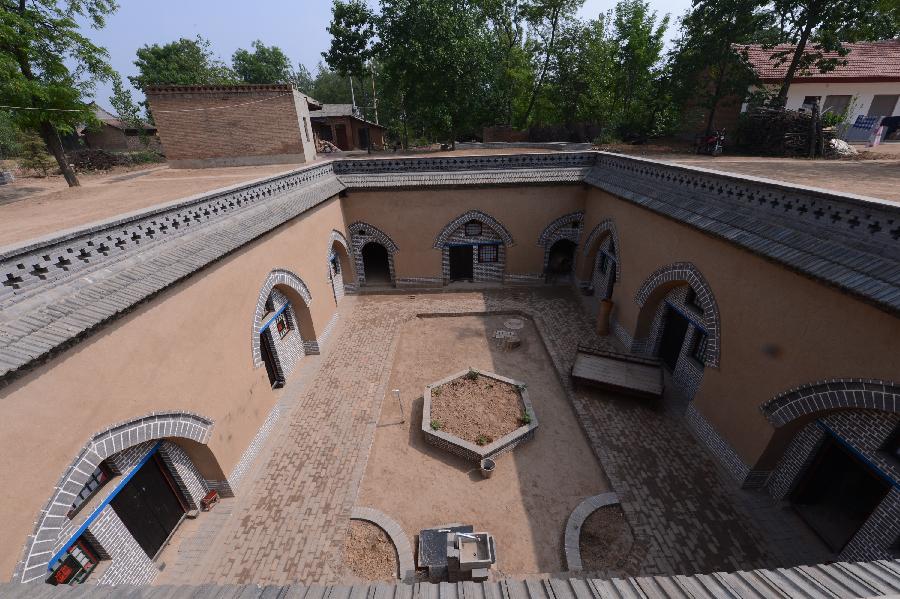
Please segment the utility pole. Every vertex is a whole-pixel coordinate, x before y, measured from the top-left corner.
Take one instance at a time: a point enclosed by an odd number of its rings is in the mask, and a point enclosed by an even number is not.
[[[370,62],[372,88],[373,96],[373,104],[375,120],[375,124],[380,124],[378,114],[376,89],[375,85],[374,74],[375,74],[374,63]]]

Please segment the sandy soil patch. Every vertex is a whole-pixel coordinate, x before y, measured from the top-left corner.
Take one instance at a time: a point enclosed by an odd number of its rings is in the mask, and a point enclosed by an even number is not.
[[[399,330],[394,360],[357,504],[378,509],[397,521],[411,538],[425,528],[459,522],[494,535],[497,547],[497,563],[493,570],[503,576],[563,571],[562,545],[564,529],[571,511],[586,497],[611,490],[605,476],[588,443],[532,321],[526,319],[519,348],[507,351],[498,348],[492,337],[509,315],[418,318],[404,323]],[[483,480],[476,465],[426,443],[421,430],[424,386],[470,367],[525,382],[534,411],[541,424],[534,438],[499,458],[492,478]],[[403,417],[391,390],[400,389],[404,410]]]
[[[349,530],[344,549],[344,558],[345,564],[354,575],[366,580],[396,580],[398,569],[396,550],[388,535],[380,528],[372,523],[358,520],[351,520]]]
[[[432,428],[438,427],[442,431],[453,434],[469,442],[481,445],[486,445],[514,431],[522,425],[524,406],[518,391],[513,385],[487,377],[478,375],[474,370],[470,374],[454,380],[432,389],[431,412]]]
[[[583,569],[592,572],[610,570],[620,571],[626,568],[628,558],[633,546],[634,541],[631,529],[620,506],[614,505],[599,508],[587,518],[582,527],[580,537],[580,547]]]

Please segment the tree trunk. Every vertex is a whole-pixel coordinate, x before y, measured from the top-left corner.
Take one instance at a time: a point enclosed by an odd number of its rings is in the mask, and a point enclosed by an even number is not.
[[[552,22],[551,35],[546,51],[545,57],[540,76],[532,91],[527,109],[524,115],[523,123],[526,128],[528,124],[528,119],[536,101],[536,97],[543,83],[548,67],[555,40],[558,24],[560,8],[554,10]]]
[[[40,135],[57,162],[62,173],[69,187],[76,187],[81,186],[74,171],[69,164],[61,143],[54,126],[50,123],[45,121],[40,124]]]
[[[813,13],[814,6],[810,6],[806,15],[806,23],[794,51],[791,62],[783,80],[782,85],[774,102],[777,107],[784,107],[786,103],[789,88],[792,82],[810,36],[816,19]]]

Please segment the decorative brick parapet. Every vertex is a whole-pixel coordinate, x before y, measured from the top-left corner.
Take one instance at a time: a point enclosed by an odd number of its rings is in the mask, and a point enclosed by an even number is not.
[[[772,260],[796,271],[836,286],[892,313],[900,311],[900,223],[900,205],[887,201],[747,176],[606,153],[598,153],[596,165],[586,177],[585,182],[627,201],[634,203]]]
[[[826,410],[856,408],[873,409],[888,412],[900,412],[900,383],[876,379],[849,378],[824,380],[781,393],[760,406],[761,411],[774,426],[780,427],[802,416]]]

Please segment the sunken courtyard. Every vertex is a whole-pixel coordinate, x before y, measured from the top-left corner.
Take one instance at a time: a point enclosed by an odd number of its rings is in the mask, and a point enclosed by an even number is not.
[[[275,596],[340,595],[449,597],[445,583],[479,584],[480,596],[614,597],[725,596],[857,597],[900,592],[900,226],[900,205],[867,197],[622,155],[591,151],[330,159],[0,248],[0,399],[3,403],[0,508],[0,579],[14,583],[181,588],[186,585],[271,585]]]

